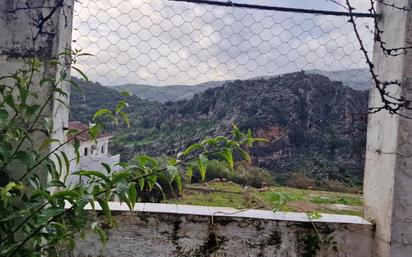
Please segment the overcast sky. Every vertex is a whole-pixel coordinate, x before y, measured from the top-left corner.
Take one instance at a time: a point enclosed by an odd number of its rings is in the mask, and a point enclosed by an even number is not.
[[[92,80],[108,85],[131,83],[157,85],[185,84],[189,85],[214,80],[243,79],[260,76],[265,76],[310,69],[334,70],[366,67],[351,26],[345,17],[326,16],[229,8],[172,2],[165,0],[82,0],[75,8],[73,47],[83,49],[95,56],[84,58],[80,65]],[[254,1],[238,0],[241,2],[314,9],[343,10],[338,4],[324,0],[264,0]],[[366,29],[371,19],[358,19],[359,27],[370,49],[373,35]],[[358,11],[367,11],[369,0],[352,0]]]

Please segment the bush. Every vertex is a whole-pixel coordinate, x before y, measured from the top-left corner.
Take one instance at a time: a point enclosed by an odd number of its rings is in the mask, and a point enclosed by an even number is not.
[[[216,160],[209,160],[207,164],[206,171],[205,181],[209,181],[217,178],[221,179],[223,178],[228,179],[229,177],[230,172],[227,167],[226,164],[220,161]],[[193,171],[193,175],[191,179],[191,181],[195,183],[199,183],[201,180],[199,171],[196,167]]]
[[[258,188],[262,187],[262,183],[266,183],[268,185],[274,185],[275,183],[273,175],[268,171],[264,169],[252,166],[244,162],[240,162],[235,168],[235,172],[230,172],[225,163],[215,160],[209,160],[207,166],[207,170],[206,174],[205,181],[209,181],[217,178],[220,179],[226,179],[241,185],[248,186],[252,186]],[[191,181],[195,183],[200,183],[200,176],[199,172],[196,168],[193,172],[192,180]]]
[[[286,185],[291,187],[303,189],[314,188],[315,186],[315,185],[314,181],[306,176],[302,173],[291,173],[286,180]]]
[[[235,172],[230,174],[229,175],[228,179],[236,183],[246,186],[250,186],[254,187],[259,188],[261,187],[263,182],[270,186],[276,184],[273,175],[268,171],[264,169],[253,166],[248,165],[248,164],[243,162],[239,164],[236,168]]]
[[[362,191],[362,186],[350,186],[338,180],[327,180],[329,181],[324,181],[320,183],[319,187],[323,190],[328,191],[339,192],[354,193],[358,193]]]

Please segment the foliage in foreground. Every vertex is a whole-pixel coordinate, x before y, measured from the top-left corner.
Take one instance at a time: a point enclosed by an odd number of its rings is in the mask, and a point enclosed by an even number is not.
[[[104,171],[82,170],[70,173],[71,162],[78,163],[80,158],[78,136],[85,133],[95,140],[104,127],[104,121],[114,124],[121,122],[130,125],[129,118],[123,110],[128,104],[121,100],[114,109],[101,109],[96,112],[93,118],[95,125],[84,131],[68,130],[64,141],[53,137],[54,131],[53,120],[44,117],[45,112],[52,101],[66,108],[67,95],[63,89],[63,83],[69,83],[78,86],[68,75],[71,66],[87,79],[83,73],[75,67],[78,57],[85,55],[76,50],[61,54],[61,59],[71,59],[67,64],[55,59],[44,64],[35,59],[28,60],[26,66],[7,77],[1,78],[0,95],[0,170],[0,256],[10,257],[15,256],[60,256],[62,249],[74,246],[76,235],[84,235],[85,229],[90,229],[100,236],[102,242],[108,239],[100,223],[90,221],[84,208],[88,203],[94,209],[96,205],[100,206],[108,224],[112,227],[116,225],[112,217],[108,202],[115,197],[126,203],[132,211],[137,201],[150,201],[155,189],[163,195],[164,189],[161,184],[182,190],[182,177],[178,174],[185,173],[190,179],[195,169],[199,171],[201,181],[206,177],[208,160],[217,160],[226,164],[227,169],[233,172],[236,159],[250,160],[249,154],[244,150],[245,146],[249,148],[261,139],[253,137],[251,131],[243,133],[234,125],[231,137],[218,136],[190,146],[162,166],[156,160],[148,156],[138,156],[130,163],[117,163],[123,169],[119,172],[112,172],[113,167],[103,163]],[[61,72],[59,78],[44,76],[38,83],[34,78],[39,76],[43,67],[50,68],[59,68]],[[75,157],[72,161],[65,149],[68,144],[73,144]],[[48,94],[44,101],[39,103],[43,96],[39,97],[32,88],[39,88]],[[69,176],[79,176],[78,183],[69,185],[65,183]],[[38,143],[39,138],[44,138],[43,142]]]

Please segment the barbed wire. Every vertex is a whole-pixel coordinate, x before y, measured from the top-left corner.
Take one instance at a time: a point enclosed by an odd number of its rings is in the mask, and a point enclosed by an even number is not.
[[[369,112],[373,114],[383,110],[387,111],[391,114],[396,114],[405,118],[412,118],[409,116],[402,113],[402,110],[412,110],[411,101],[403,96],[395,96],[393,93],[393,87],[402,87],[403,82],[398,80],[385,80],[378,76],[377,72],[375,70],[375,66],[369,53],[365,47],[362,37],[359,32],[359,26],[355,20],[355,16],[351,16],[349,20],[353,27],[357,39],[360,45],[371,75],[373,83],[379,94],[382,104],[379,106],[369,106]],[[410,11],[410,8],[406,6],[398,6],[392,3],[391,4],[387,3],[382,0],[370,0],[370,6],[369,11],[376,16],[374,16],[374,40],[384,54],[388,58],[394,58],[402,55],[406,55],[412,46],[394,47],[388,48],[386,43],[383,39],[382,35],[384,32],[379,25],[379,16],[376,10],[376,3],[378,3],[391,8],[402,11]],[[350,0],[346,0],[346,5],[351,15],[355,9],[352,5]]]
[[[358,17],[371,18],[376,16],[376,14],[369,13],[353,12],[352,13],[346,12],[334,11],[314,9],[310,9],[287,7],[275,6],[263,5],[249,4],[241,3],[237,3],[230,1],[224,2],[220,1],[202,0],[168,0],[174,2],[183,2],[201,4],[221,6],[228,7],[233,7],[253,9],[261,10],[276,11],[284,12],[301,13],[322,15],[345,16],[349,17],[351,16]],[[332,0],[332,2],[339,4],[339,3]]]

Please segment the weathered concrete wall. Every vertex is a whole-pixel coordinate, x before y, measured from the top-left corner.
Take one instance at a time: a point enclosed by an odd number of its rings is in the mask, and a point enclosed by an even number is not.
[[[53,79],[58,80],[62,70],[60,66],[45,63],[56,58],[63,63],[69,63],[70,57],[62,56],[58,54],[71,47],[73,0],[34,0],[2,0],[0,3],[0,76],[8,75],[25,66],[25,60],[35,57],[44,62],[38,73],[34,75],[31,91],[38,94],[37,98],[33,97],[29,100],[42,106],[53,92],[50,85],[39,86],[39,81],[46,76]],[[61,141],[65,139],[63,128],[67,127],[68,119],[68,111],[60,101],[54,100],[48,102],[39,121],[43,122],[45,117],[54,121],[54,128],[52,137]],[[34,141],[34,145],[40,146],[41,142],[46,138],[43,132],[35,132],[31,135]],[[68,97],[54,93],[54,99],[58,98],[62,101],[68,103]],[[57,86],[66,92],[69,92],[69,88],[66,83],[62,83]],[[22,175],[14,170],[12,176],[19,177]],[[62,3],[61,7],[55,10],[51,7],[58,6]],[[54,143],[49,150],[55,148],[58,143]],[[47,177],[40,174],[43,179],[47,179]],[[43,22],[44,17],[50,17]],[[66,74],[69,75],[70,69]]]
[[[312,224],[303,213],[274,213],[270,211],[250,210],[240,212],[236,209],[166,204],[138,204],[135,212],[127,211],[126,206],[116,203],[112,203],[113,214],[118,224],[117,228],[108,229],[109,240],[104,247],[92,233],[88,233],[86,239],[78,241],[71,257],[164,257],[168,256],[193,257],[207,256],[226,257],[272,256],[281,257],[310,257],[314,256],[331,257],[371,257],[373,226],[362,218],[339,215],[330,215],[326,214]]]
[[[365,217],[376,224],[376,256],[385,257],[404,257],[412,255],[412,144],[412,120],[395,115],[391,115],[385,110],[369,116],[367,138],[367,148],[364,185],[365,207]],[[396,80],[402,82],[402,87],[392,87],[392,92],[395,97],[403,96],[407,99],[412,99],[412,52],[408,51],[406,55],[402,54],[396,57],[385,55],[377,42],[374,49],[374,60],[375,70],[381,81],[390,81]],[[382,16],[379,20],[379,27],[383,31],[382,38],[387,48],[394,48],[412,45],[412,12],[400,10],[378,3],[378,7]],[[376,89],[371,90],[369,107],[381,107],[380,95]],[[392,1],[398,6],[412,7],[412,1],[404,0]],[[412,111],[404,111],[402,114],[412,117]]]

